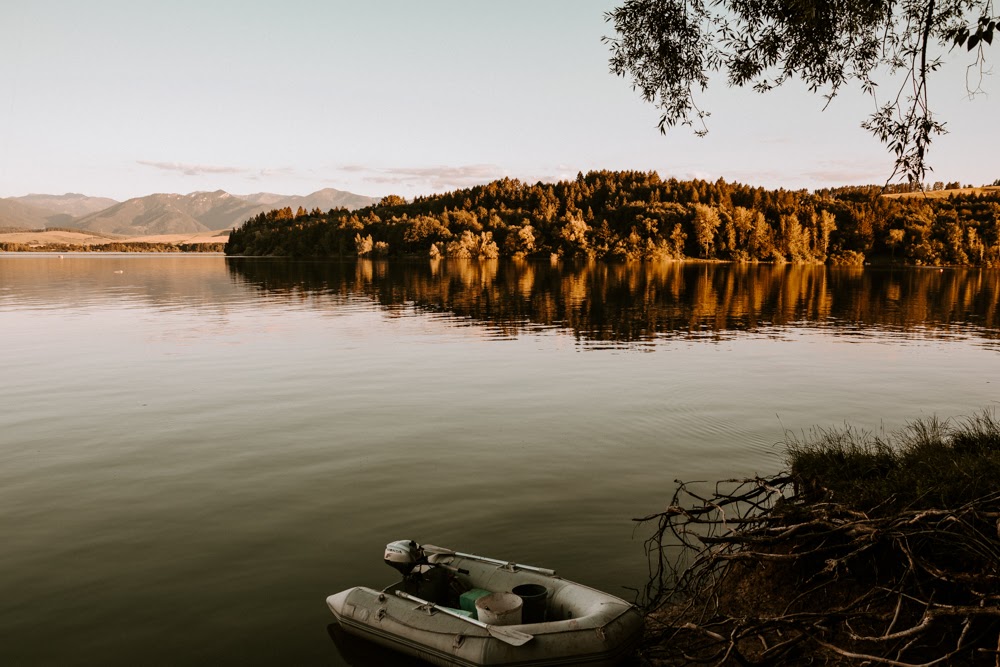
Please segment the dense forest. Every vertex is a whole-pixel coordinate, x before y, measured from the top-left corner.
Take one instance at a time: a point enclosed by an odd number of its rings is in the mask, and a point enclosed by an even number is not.
[[[869,262],[902,262],[918,265],[959,265],[1000,266],[1000,188],[982,188],[934,198],[921,193],[886,196],[878,185],[807,191],[772,190],[727,182],[662,180],[655,172],[597,172],[579,174],[575,180],[531,185],[507,178],[489,184],[407,201],[396,195],[385,196],[377,205],[354,211],[334,209],[327,212],[281,209],[260,214],[233,231],[226,246],[227,255],[315,257],[361,256],[550,257],[625,260],[700,258],[731,261],[854,264]]]

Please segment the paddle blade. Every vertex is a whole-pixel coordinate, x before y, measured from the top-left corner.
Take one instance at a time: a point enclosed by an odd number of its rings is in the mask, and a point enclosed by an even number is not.
[[[511,629],[504,628],[503,626],[486,625],[486,628],[490,635],[499,640],[514,646],[521,646],[534,638],[534,636],[526,633]]]

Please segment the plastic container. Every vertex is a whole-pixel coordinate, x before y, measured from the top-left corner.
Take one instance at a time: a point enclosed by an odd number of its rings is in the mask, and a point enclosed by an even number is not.
[[[545,586],[537,584],[523,584],[514,587],[511,592],[520,597],[523,602],[522,618],[524,623],[540,623],[545,621],[546,611],[546,601],[548,592]]]
[[[508,625],[516,625],[522,623],[522,614],[523,602],[521,597],[512,593],[494,593],[477,599],[475,603],[477,611],[478,620],[493,625],[503,626]]]
[[[477,613],[476,602],[478,599],[491,594],[492,592],[484,589],[474,588],[467,591],[460,596],[460,608],[473,614],[474,619]]]

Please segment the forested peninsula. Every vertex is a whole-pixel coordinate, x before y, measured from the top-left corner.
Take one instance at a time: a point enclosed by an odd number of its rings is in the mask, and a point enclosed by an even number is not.
[[[508,177],[485,185],[407,200],[395,195],[384,196],[378,204],[353,211],[334,209],[327,211],[282,208],[257,215],[232,232],[224,251],[230,255],[304,257],[396,256],[482,258],[513,257],[548,257],[618,260],[698,259],[743,262],[862,264],[867,262],[1000,267],[1000,181],[989,187],[946,190],[942,184],[915,193],[908,187],[854,186],[814,191],[772,190],[723,181],[661,179],[656,172],[593,171],[565,182],[528,184]]]

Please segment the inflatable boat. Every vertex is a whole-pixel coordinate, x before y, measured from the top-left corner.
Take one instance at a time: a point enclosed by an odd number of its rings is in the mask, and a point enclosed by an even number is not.
[[[386,546],[385,562],[403,573],[403,580],[380,591],[359,585],[327,597],[328,606],[344,631],[439,666],[499,666],[538,667],[553,665],[615,665],[632,653],[641,636],[644,618],[635,606],[615,596],[561,578],[552,570],[473,555],[409,541],[397,541]]]

